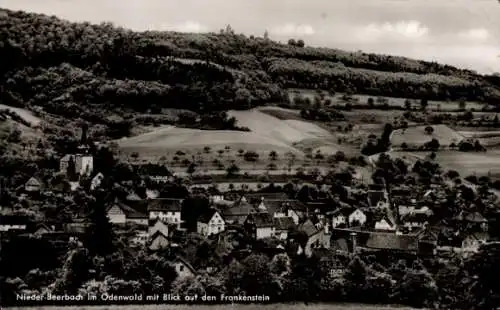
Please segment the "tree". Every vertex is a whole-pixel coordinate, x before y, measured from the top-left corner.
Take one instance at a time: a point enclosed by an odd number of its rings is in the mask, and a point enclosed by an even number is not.
[[[297,41],[297,46],[303,48],[305,46],[305,42],[301,39],[300,39],[298,40]]]
[[[434,132],[434,128],[431,126],[426,126],[425,129],[426,134],[430,135]]]
[[[112,252],[113,252],[114,247],[113,243],[114,237],[112,226],[107,215],[106,206],[105,194],[103,190],[99,190],[96,194],[94,203],[91,207],[91,212],[89,216],[90,226],[87,231],[86,246],[93,255],[99,255],[103,256]]]
[[[204,150],[204,153],[209,154],[211,152],[211,148],[209,146],[205,146],[203,150]]]
[[[407,99],[406,99],[404,103],[406,111],[407,110],[411,110],[412,104],[411,100]]]
[[[295,39],[292,38],[288,40],[288,45],[292,46],[296,46],[297,45],[297,41],[296,43]]]
[[[70,158],[68,162],[68,166],[66,170],[66,174],[68,178],[69,181],[76,181],[77,179],[77,174],[75,161],[73,156],[70,156]]]
[[[228,176],[234,176],[238,174],[240,170],[240,168],[236,165],[234,163],[232,164],[228,167],[226,171]]]
[[[425,110],[427,108],[428,104],[428,100],[426,99],[421,99],[420,103],[422,110]]]
[[[186,172],[191,175],[196,171],[197,165],[195,163],[191,163],[188,167]]]
[[[272,150],[269,154],[269,158],[273,161],[275,161],[277,159],[278,155],[276,151]]]
[[[465,98],[461,98],[459,101],[458,105],[459,109],[463,111],[466,110],[466,102]]]

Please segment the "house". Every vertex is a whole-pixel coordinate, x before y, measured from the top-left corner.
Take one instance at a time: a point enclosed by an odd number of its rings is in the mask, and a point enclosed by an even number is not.
[[[263,193],[248,193],[242,196],[247,201],[251,203],[259,202],[264,201],[284,201],[291,200],[289,196],[285,193],[281,192],[277,192],[267,193],[261,192]]]
[[[190,277],[192,277],[196,275],[196,271],[189,262],[187,262],[184,258],[180,257],[177,257],[171,264],[171,265],[175,270],[176,271],[178,276],[177,279],[184,279]]]
[[[274,236],[279,239],[284,240],[288,239],[288,234],[290,230],[291,230],[296,226],[293,220],[293,218],[289,217],[275,217],[273,218],[274,230]]]
[[[45,223],[41,223],[36,225],[34,231],[33,230],[33,235],[41,236],[42,235],[55,231],[55,228],[52,224],[52,226],[44,224]]]
[[[325,234],[323,229],[319,229],[311,220],[307,220],[298,227],[298,231],[303,232],[307,238],[306,243],[300,246],[300,252],[304,253],[305,255],[311,257],[313,249],[318,248],[330,248],[330,235]]]
[[[164,221],[168,223],[176,224],[179,229],[182,221],[181,220],[182,199],[152,199],[154,200],[149,200],[148,211],[150,219],[154,219],[159,218]]]
[[[394,231],[397,229],[396,224],[393,218],[390,216],[386,214],[387,215],[384,215],[379,219],[375,222],[374,229],[380,231]]]
[[[357,209],[355,210],[349,214],[348,219],[349,226],[353,227],[354,226],[363,226],[366,222],[367,221],[367,217],[365,213],[361,210],[359,209]]]
[[[160,193],[156,190],[146,189],[146,198],[149,199],[157,199]]]
[[[343,227],[347,226],[348,220],[349,215],[352,213],[352,208],[348,207],[350,208],[340,208],[332,212],[327,213],[329,217],[330,215],[331,217],[331,224],[333,228],[339,227]]]
[[[165,236],[162,232],[158,231],[156,231],[150,238],[149,245],[149,249],[155,251],[165,248],[169,245],[169,241],[167,236]]]
[[[32,177],[25,183],[24,188],[26,192],[40,192],[41,188],[41,182],[37,179],[34,177]]]
[[[268,213],[260,212],[262,213],[256,213],[250,214],[245,222],[245,225],[250,232],[254,237],[256,239],[271,238],[274,234],[274,226],[273,217]]]
[[[153,220],[149,220],[148,226],[148,230],[147,235],[148,233],[149,238],[152,238],[155,233],[159,231],[161,233],[168,238],[171,234],[171,227],[166,223],[160,219],[155,219]]]
[[[402,226],[410,232],[424,227],[429,220],[429,216],[424,212],[413,212],[407,213],[405,215],[401,216],[401,220]]]
[[[216,209],[210,209],[205,213],[198,219],[197,226],[197,231],[200,235],[207,236],[214,234],[217,234],[225,230],[225,222],[221,215]]]
[[[124,224],[130,222],[142,225],[147,225],[148,219],[146,212],[147,206],[144,202],[138,202],[134,204],[130,202],[125,204],[117,200],[112,204],[107,207],[107,214],[109,218],[111,223],[116,224]]]
[[[477,212],[468,212],[462,211],[456,218],[457,221],[468,228],[468,230],[472,230],[470,229],[477,230],[486,231],[488,228],[488,221],[481,213]]]
[[[257,213],[257,210],[253,206],[253,205],[248,202],[243,198],[237,201],[223,210],[223,217],[226,223],[226,224],[243,225],[250,214]]]
[[[87,176],[91,175],[93,171],[93,156],[88,154],[66,154],[60,161],[60,172],[66,173],[69,165],[70,161],[73,160],[75,167],[75,172],[82,176],[84,175]]]
[[[25,231],[30,222],[28,217],[23,215],[11,214],[7,214],[5,215],[1,215],[0,218],[0,232],[13,231]]]
[[[73,192],[77,190],[79,187],[80,189],[80,185],[79,181],[71,181],[69,182],[70,186],[70,190]]]
[[[308,211],[307,206],[306,206],[299,201],[295,200],[293,201],[287,202],[285,205],[286,215],[287,217],[291,217],[294,221],[295,224],[298,225],[306,220],[308,216]]]
[[[339,277],[343,275],[347,269],[350,260],[348,255],[342,255],[335,251],[328,249],[316,249],[313,251],[313,255],[319,258],[318,263],[318,267],[323,273],[328,275],[332,278]]]
[[[468,234],[465,236],[462,242],[462,250],[469,252],[476,252],[479,250],[480,246],[484,244],[489,241],[490,237],[488,233],[484,232],[473,232],[475,233]]]
[[[100,172],[94,176],[91,181],[90,190],[94,190],[100,186],[104,178],[104,175]]]
[[[216,203],[222,201],[226,200],[225,199],[224,195],[215,186],[212,186],[207,189],[207,194],[209,195],[209,199],[211,203]]]
[[[369,190],[367,194],[368,203],[369,207],[386,208],[388,207],[388,196],[386,191],[384,190]]]
[[[436,252],[437,247],[438,243],[439,235],[438,231],[435,231],[428,226],[423,226],[425,227],[421,229],[414,234],[417,237],[418,241],[419,252],[422,254],[435,254]]]

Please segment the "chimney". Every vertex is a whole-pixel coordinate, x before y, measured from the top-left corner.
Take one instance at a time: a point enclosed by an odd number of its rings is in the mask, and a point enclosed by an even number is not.
[[[357,233],[353,232],[351,232],[350,235],[352,247],[352,253],[356,253],[357,243]]]

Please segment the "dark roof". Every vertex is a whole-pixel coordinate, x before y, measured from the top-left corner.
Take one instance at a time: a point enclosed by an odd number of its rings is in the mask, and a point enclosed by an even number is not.
[[[398,250],[407,251],[413,251],[418,249],[418,240],[416,236],[410,235],[398,235],[390,233],[371,233],[368,238],[366,243],[366,247],[376,249]]]
[[[150,243],[151,242],[155,239],[160,236],[161,237],[165,237],[163,238],[168,239],[168,235],[167,237],[161,230],[156,230],[153,234],[150,239]]]
[[[188,268],[192,273],[196,273],[196,271],[193,267],[184,257],[179,256],[178,255],[174,261],[174,263],[176,262],[180,262]]]
[[[255,201],[260,201],[262,200],[267,201],[276,200],[280,201],[287,200],[291,200],[287,194],[282,192],[277,192],[273,193],[251,193],[242,195],[247,199],[248,202]]]
[[[341,215],[346,217],[350,215],[354,210],[355,209],[348,207],[350,208],[344,207],[346,208],[339,208],[334,211],[327,213],[330,215],[334,217],[341,216]]]
[[[421,242],[437,242],[439,238],[439,233],[435,231],[429,227],[426,227],[418,231],[414,234],[418,239]]]
[[[377,204],[381,201],[385,201],[385,192],[383,191],[368,191],[368,201],[370,206],[377,206]]]
[[[319,231],[315,225],[309,220],[308,220],[300,225],[299,224],[298,230],[303,232],[306,233],[307,236],[310,237],[318,233],[319,233]]]
[[[266,227],[273,227],[274,223],[273,222],[273,217],[268,213],[264,213],[260,212],[262,213],[257,213],[249,215],[250,216],[246,219],[248,223],[252,223],[255,227],[259,228]]]
[[[291,217],[280,217],[278,218],[273,218],[274,225],[276,230],[288,230],[294,227],[296,225]]]
[[[149,200],[148,209],[148,211],[157,211],[176,212],[180,212],[182,208],[182,200],[180,199],[168,199],[164,198],[166,199],[155,199]]]
[[[198,222],[204,223],[208,223],[211,220],[215,213],[219,212],[218,211],[214,209],[209,209],[203,214],[202,214],[198,220]]]
[[[401,220],[406,222],[407,221],[422,223],[423,223],[429,220],[429,216],[427,214],[423,213],[418,213],[410,212],[401,216]]]
[[[224,216],[233,216],[246,215],[257,212],[253,205],[247,202],[239,200],[224,210]]]
[[[30,223],[30,220],[28,216],[22,215],[13,214],[10,214],[6,215],[1,215],[0,218],[0,225],[26,225]]]

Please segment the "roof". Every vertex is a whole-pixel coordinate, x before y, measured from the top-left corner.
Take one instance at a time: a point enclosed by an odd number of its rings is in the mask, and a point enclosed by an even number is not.
[[[256,200],[259,201],[263,200],[268,201],[275,200],[282,201],[287,200],[291,200],[287,194],[282,192],[276,192],[272,193],[251,193],[243,195],[247,200],[247,201],[251,202]]]
[[[330,212],[329,211],[329,215],[333,216],[334,217],[343,216],[347,217],[348,216],[354,211],[353,209],[349,207],[350,208],[344,207],[346,208],[341,208],[334,210],[336,211]]]
[[[156,230],[153,234],[150,239],[150,243],[151,242],[157,238],[160,237],[167,239],[168,239],[168,235],[167,237],[161,230]]]
[[[239,200],[224,210],[224,216],[249,215],[247,214],[249,214],[257,212],[253,205],[247,202],[240,200]]]
[[[204,223],[208,223],[212,218],[218,211],[214,209],[210,209],[203,213],[198,220],[198,222]]]
[[[259,228],[268,227],[273,227],[274,223],[273,221],[273,217],[268,213],[254,213],[256,214],[252,214],[247,218],[247,222],[252,223],[255,227]]]
[[[128,201],[127,203],[119,202],[121,201],[116,201],[112,204],[108,205],[107,210],[108,211],[114,206],[118,206],[125,214],[127,218],[146,218],[148,217],[147,212],[148,206],[147,201],[143,200],[138,200],[140,201]]]
[[[418,240],[416,236],[410,235],[398,235],[391,233],[371,233],[368,238],[366,243],[366,247],[376,249],[398,250],[407,251],[413,251],[418,249]]]
[[[177,256],[173,262],[179,262],[181,263],[186,267],[193,273],[196,273],[196,271],[193,267],[184,257],[178,256]]]
[[[401,220],[404,222],[409,222],[409,221],[413,222],[422,223],[426,222],[429,220],[429,216],[425,213],[421,213],[412,212],[408,213],[407,213],[401,216]]]
[[[35,177],[31,177],[25,184],[27,186],[41,186],[41,182],[37,179]]]
[[[473,233],[466,235],[464,239],[473,239],[481,241],[486,241],[490,239],[490,237],[488,233],[484,232],[476,232],[474,233]]]
[[[153,200],[149,200],[148,209],[148,211],[157,211],[176,212],[180,212],[182,208],[182,200],[180,199],[151,199]]]
[[[298,230],[303,232],[306,233],[307,236],[310,237],[318,233],[319,233],[319,231],[315,225],[309,220],[308,220],[300,225],[299,224]]]
[[[278,218],[273,218],[273,222],[276,230],[288,230],[294,227],[295,227],[295,222],[294,224],[293,218],[289,217],[280,217]]]
[[[458,215],[457,219],[461,221],[465,221],[475,223],[483,223],[488,221],[478,212],[467,213],[463,211]]]

